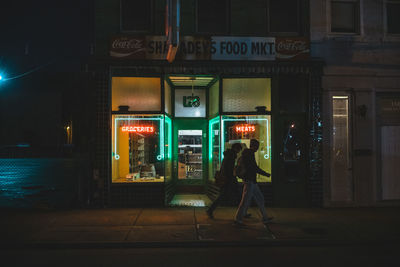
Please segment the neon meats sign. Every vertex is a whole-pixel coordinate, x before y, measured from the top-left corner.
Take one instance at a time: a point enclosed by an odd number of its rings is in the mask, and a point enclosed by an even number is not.
[[[239,125],[235,126],[236,133],[237,132],[255,132],[256,128],[255,130],[255,125],[249,124],[241,124],[243,125]]]
[[[121,128],[122,132],[128,132],[145,133],[154,133],[154,127],[152,126],[122,126]]]

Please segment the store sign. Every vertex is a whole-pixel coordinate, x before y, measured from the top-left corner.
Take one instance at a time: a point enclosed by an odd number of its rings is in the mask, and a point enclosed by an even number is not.
[[[180,39],[179,48],[176,55],[176,60],[250,60],[255,61],[259,60],[263,61],[278,60],[292,60],[305,59],[309,57],[310,46],[309,42],[306,38],[296,37],[291,38],[287,37],[241,37],[219,36],[203,37],[205,36],[184,36]],[[165,36],[119,36],[112,38],[110,46],[110,56],[114,58],[127,59],[150,60],[165,60],[168,52],[168,44]]]
[[[214,60],[275,60],[275,37],[212,37],[212,42],[211,59]]]
[[[240,125],[236,125],[235,128],[236,132],[241,133],[255,132],[256,128],[255,129],[255,125],[249,124],[244,124]]]
[[[186,107],[199,107],[200,105],[200,97],[198,96],[183,96],[183,106]]]
[[[289,38],[289,37],[284,38],[280,37],[276,37],[276,55],[277,59],[282,60],[294,60],[294,59],[298,60],[307,59],[310,55],[310,45],[309,40],[304,38],[298,37]]]
[[[400,113],[400,98],[381,98],[379,102],[382,114],[399,115]]]
[[[152,126],[122,126],[121,128],[122,132],[128,132],[145,133],[154,133],[154,127]]]

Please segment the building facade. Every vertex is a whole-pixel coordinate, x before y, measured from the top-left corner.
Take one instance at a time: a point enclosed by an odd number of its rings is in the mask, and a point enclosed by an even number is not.
[[[94,153],[95,157],[94,176],[97,200],[105,205],[122,206],[174,205],[177,195],[202,195],[212,200],[218,192],[214,178],[223,158],[223,152],[235,142],[247,148],[252,137],[258,139],[261,145],[256,157],[258,164],[272,174],[270,178],[259,176],[257,180],[264,194],[267,204],[277,206],[321,206],[323,202],[322,163],[322,99],[321,82],[323,61],[310,56],[309,2],[301,0],[285,1],[253,0],[249,1],[229,0],[192,0],[178,1],[179,13],[179,37],[177,54],[171,63],[166,60],[169,48],[165,31],[165,9],[168,1],[102,0],[95,3],[95,56],[90,67],[95,76],[93,85],[97,94]],[[206,203],[189,198],[188,203],[202,205]]]
[[[325,65],[322,80],[323,95],[324,139],[324,174],[324,206],[377,206],[400,205],[400,171],[399,167],[400,147],[400,24],[399,20],[400,8],[400,1],[383,0],[379,1],[362,0],[327,1],[310,1],[310,26],[311,50],[313,56],[323,58]]]

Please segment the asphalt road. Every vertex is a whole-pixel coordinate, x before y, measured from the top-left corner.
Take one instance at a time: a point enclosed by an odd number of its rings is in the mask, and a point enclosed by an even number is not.
[[[210,248],[152,248],[140,249],[136,248],[118,249],[14,249],[5,249],[0,252],[1,266],[7,267],[12,266],[97,266],[158,266],[171,266],[175,267],[202,266],[206,267],[215,266],[221,267],[226,266],[240,266],[244,267],[257,266],[330,266],[334,267],[349,266],[377,266],[381,267],[390,266],[400,266],[400,244],[372,244],[368,245],[346,246],[337,245],[333,246],[318,246],[296,247],[289,246],[267,247],[232,247]]]

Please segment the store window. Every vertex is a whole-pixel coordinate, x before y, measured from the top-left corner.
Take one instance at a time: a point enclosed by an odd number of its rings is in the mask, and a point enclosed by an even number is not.
[[[112,115],[112,183],[157,182],[164,182],[164,169],[165,147],[171,144],[165,144],[164,129],[164,115]],[[170,157],[170,154],[166,156]]]
[[[243,148],[250,148],[250,139],[257,139],[260,143],[259,149],[255,154],[256,161],[259,167],[265,171],[272,174],[271,171],[271,115],[238,115],[236,116],[222,116],[221,123],[221,131],[222,135],[221,146],[221,151],[225,151],[235,143],[241,143]],[[257,177],[257,182],[271,182],[271,177],[262,176],[258,174]],[[223,153],[220,158],[223,159]]]
[[[386,23],[387,33],[392,34],[400,34],[400,1],[398,0],[388,0],[386,3]]]
[[[161,111],[161,78],[133,77],[112,77],[112,111],[118,111],[123,107],[125,111]]]
[[[223,80],[223,95],[222,93],[223,100],[223,112],[252,112],[256,111],[256,107],[261,106],[265,106],[267,111],[271,111],[271,80],[268,78],[227,78]]]
[[[218,34],[223,34],[227,33],[227,0],[197,0],[197,33]]]
[[[331,32],[346,33],[359,33],[359,1],[331,1]]]

